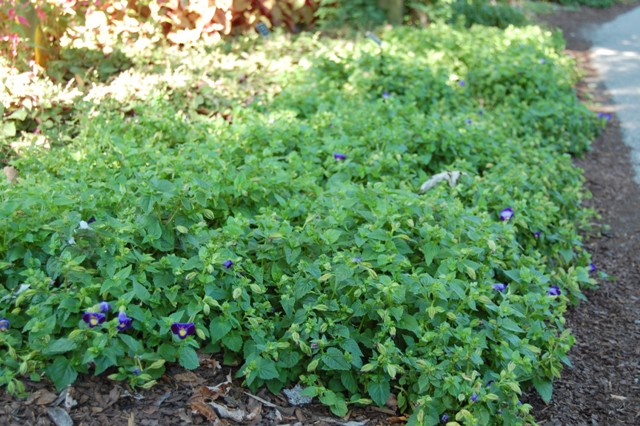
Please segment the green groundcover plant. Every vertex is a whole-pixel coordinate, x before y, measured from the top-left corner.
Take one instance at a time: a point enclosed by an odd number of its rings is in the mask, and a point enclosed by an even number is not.
[[[33,148],[12,162],[21,174],[17,183],[0,182],[0,381],[10,392],[22,393],[24,380],[49,379],[61,390],[82,374],[102,374],[144,388],[152,386],[170,362],[195,370],[201,353],[211,353],[238,369],[237,375],[251,390],[265,386],[275,393],[296,383],[341,416],[354,404],[384,404],[393,393],[401,410],[412,414],[408,424],[516,424],[531,420],[530,406],[518,401],[523,390],[533,385],[546,400],[573,341],[562,316],[568,306],[582,297],[581,289],[594,283],[578,230],[586,228],[593,213],[581,207],[583,178],[570,157],[585,150],[602,122],[578,102],[571,86],[574,75],[557,39],[535,27],[498,29],[476,26],[467,31],[436,25],[424,30],[400,28],[380,33],[381,46],[364,37],[343,41],[302,36],[295,46],[314,46],[297,65],[290,65],[272,79],[285,89],[245,106],[236,104],[226,117],[191,114],[176,90],[155,90],[143,101],[127,101],[127,110],[115,98],[77,100],[70,129],[55,125],[50,131],[67,133],[66,143],[51,152]],[[252,43],[257,54],[280,43],[276,40]],[[448,178],[421,192],[428,179],[443,172]]]

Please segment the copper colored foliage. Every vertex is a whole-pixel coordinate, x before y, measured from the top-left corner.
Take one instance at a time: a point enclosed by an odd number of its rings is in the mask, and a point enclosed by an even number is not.
[[[285,25],[291,32],[296,32],[302,27],[311,26],[314,22],[314,14],[318,7],[319,0],[166,0],[157,2],[157,9],[152,11],[152,16],[160,22],[167,39],[176,44],[182,44],[192,42],[206,36],[216,39],[228,34],[245,32],[253,29],[258,22],[262,22],[271,28]]]

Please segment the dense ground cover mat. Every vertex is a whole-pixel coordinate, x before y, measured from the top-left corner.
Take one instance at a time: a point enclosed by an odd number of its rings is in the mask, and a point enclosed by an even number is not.
[[[252,390],[266,385],[273,393],[300,382],[306,396],[317,398],[341,416],[354,404],[384,404],[393,393],[401,410],[412,413],[409,424],[481,424],[530,422],[529,405],[518,402],[523,388],[533,386],[547,400],[574,338],[564,328],[563,311],[582,297],[581,288],[592,285],[590,261],[577,231],[587,227],[592,213],[582,207],[582,177],[570,157],[585,150],[602,122],[575,99],[571,61],[560,53],[560,41],[536,27],[498,29],[476,26],[465,32],[436,24],[425,30],[401,28],[383,32],[381,46],[364,37],[342,40],[300,36],[288,51],[306,52],[272,77],[283,89],[245,105],[235,103],[227,116],[195,114],[178,89],[152,90],[144,100],[128,99],[126,111],[118,99],[77,98],[70,127],[51,127],[70,136],[52,152],[33,147],[12,162],[21,174],[17,181],[0,183],[0,267],[2,271],[0,341],[0,381],[12,392],[21,392],[23,379],[40,380],[44,375],[62,389],[83,373],[104,374],[140,387],[152,386],[170,362],[191,370],[199,365],[199,352],[218,354]]]

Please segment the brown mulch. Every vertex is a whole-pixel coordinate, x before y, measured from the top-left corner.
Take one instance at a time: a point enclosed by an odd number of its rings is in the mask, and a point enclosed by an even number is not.
[[[529,402],[533,404],[535,417],[542,426],[571,425],[640,425],[640,189],[634,182],[628,147],[623,142],[620,124],[613,113],[613,118],[584,158],[575,161],[584,170],[587,187],[594,197],[588,204],[601,215],[601,234],[589,239],[586,245],[597,267],[614,276],[615,280],[601,282],[598,290],[586,292],[587,300],[567,314],[567,326],[572,329],[577,342],[569,354],[573,369],[565,368],[560,379],[555,382],[553,400],[547,406],[536,396],[530,395]],[[636,1],[634,5],[621,5],[605,10],[582,8],[577,11],[556,12],[539,17],[542,22],[561,29],[567,42],[567,53],[576,58],[584,73],[583,81],[576,87],[580,96],[597,104],[600,111],[610,113],[615,110],[604,86],[590,62],[589,49],[592,45],[582,34],[597,25],[610,21],[620,14],[639,5]]]
[[[587,292],[588,300],[568,313],[567,322],[578,341],[570,353],[573,369],[566,368],[561,378],[555,382],[553,400],[547,406],[533,393],[525,399],[534,406],[534,416],[543,425],[640,425],[640,190],[633,182],[628,148],[623,144],[620,126],[615,116],[584,158],[575,161],[585,170],[586,183],[593,196],[588,204],[601,214],[601,235],[595,235],[586,243],[598,268],[615,276],[615,281],[602,282],[599,290]],[[262,425],[280,424],[317,425],[336,424],[323,406],[291,407],[285,398],[262,391],[252,396],[235,381],[229,384],[231,372],[211,360],[193,373],[172,367],[153,389],[137,392],[120,383],[112,382],[103,377],[82,376],[67,392],[60,394],[45,383],[29,383],[28,389],[32,396],[19,401],[0,390],[0,425],[61,425],[70,420],[76,425],[141,425],[238,424],[220,418],[208,402],[218,403],[233,414],[245,416],[243,424]],[[585,71],[585,77],[577,88],[580,96],[598,103],[603,112],[614,111],[605,89],[589,62],[589,42],[581,36],[581,29],[611,20],[633,6],[616,6],[606,10],[582,8],[576,11],[559,11],[540,17],[541,21],[563,30],[569,52]],[[368,420],[367,426],[403,424],[402,418],[394,415],[392,409],[356,409],[348,420],[355,422]]]

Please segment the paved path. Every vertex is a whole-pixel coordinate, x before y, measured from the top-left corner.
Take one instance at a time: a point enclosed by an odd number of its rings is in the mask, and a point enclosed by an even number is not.
[[[598,71],[607,88],[612,95],[616,114],[621,123],[624,135],[624,141],[631,149],[631,162],[635,171],[635,181],[640,185],[640,7],[622,15],[610,22],[584,34],[592,43],[592,63]]]

